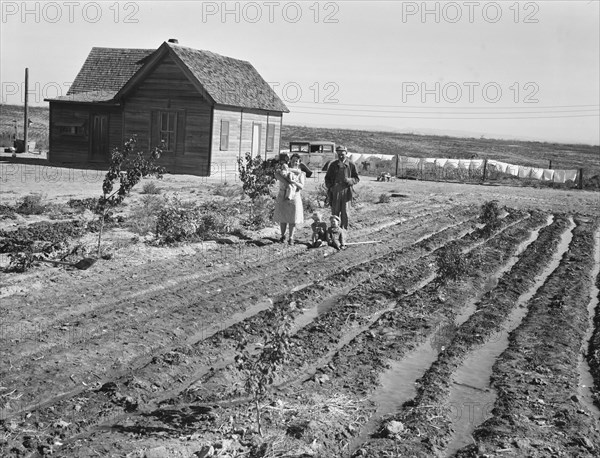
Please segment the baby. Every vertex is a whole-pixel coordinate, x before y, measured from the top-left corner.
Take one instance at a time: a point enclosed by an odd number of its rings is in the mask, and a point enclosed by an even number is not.
[[[330,218],[330,226],[327,230],[327,239],[328,243],[339,251],[340,249],[345,248],[345,235],[344,230],[340,226],[340,217],[332,215]]]
[[[285,199],[290,200],[294,200],[297,188],[292,182],[296,182],[301,172],[300,168],[290,168],[287,162],[281,163],[280,170],[279,170],[282,176],[289,179],[290,181],[285,191]]]
[[[315,248],[321,246],[322,242],[327,240],[327,227],[326,223],[321,221],[321,215],[315,212],[312,216],[313,222],[311,225],[312,233],[312,247]]]

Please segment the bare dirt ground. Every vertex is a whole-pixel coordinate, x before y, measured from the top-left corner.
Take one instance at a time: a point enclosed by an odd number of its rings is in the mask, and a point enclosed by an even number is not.
[[[124,457],[403,456],[597,456],[600,448],[600,314],[598,307],[600,200],[598,192],[406,181],[380,182],[365,176],[357,188],[361,200],[351,213],[350,241],[381,241],[375,244],[354,245],[338,253],[331,247],[308,249],[309,222],[299,230],[295,247],[270,242],[278,237],[277,227],[226,240],[155,248],[121,224],[107,232],[102,249],[112,255],[84,271],[39,263],[25,273],[4,273],[1,286],[0,381],[0,456]],[[263,436],[256,434],[254,405],[234,364],[238,342],[245,338],[254,354],[262,351],[263,334],[272,326],[272,308],[283,303],[293,321],[289,361],[277,371],[272,390],[261,403]],[[102,178],[67,169],[48,170],[22,165],[2,171],[2,204],[7,205],[32,192],[43,193],[47,201],[62,205],[70,198],[98,197]],[[165,195],[177,193],[181,199],[212,200],[223,179],[168,175],[157,183]],[[444,283],[436,263],[440,251],[450,246],[458,247],[467,267],[455,280]],[[482,232],[478,219],[482,203],[496,199],[508,211],[496,229]],[[1,230],[14,230],[48,218],[46,214],[1,219]],[[122,213],[126,221],[143,197],[136,188]],[[93,249],[97,234],[89,233],[70,243]],[[310,180],[305,193],[314,193],[323,176]],[[394,196],[386,203],[375,203],[381,193]]]

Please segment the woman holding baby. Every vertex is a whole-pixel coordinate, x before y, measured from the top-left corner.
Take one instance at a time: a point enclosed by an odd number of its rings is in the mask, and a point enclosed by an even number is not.
[[[280,223],[281,235],[280,242],[284,243],[286,239],[286,232],[289,225],[289,233],[288,244],[294,245],[294,236],[296,225],[304,222],[302,199],[301,192],[304,186],[306,174],[300,169],[300,155],[294,154],[290,157],[286,154],[279,154],[280,166],[275,173],[275,176],[279,182],[279,191],[275,202],[274,221]]]

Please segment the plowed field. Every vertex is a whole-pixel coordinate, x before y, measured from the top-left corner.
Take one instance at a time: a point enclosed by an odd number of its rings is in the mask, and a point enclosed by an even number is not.
[[[600,223],[598,193],[396,181],[392,183],[362,183],[382,192],[394,190],[403,194],[385,204],[363,204],[351,214],[350,241],[377,241],[381,243],[353,245],[339,252],[329,247],[307,249],[308,228],[300,229],[297,246],[244,241],[219,246],[195,244],[177,255],[148,258],[144,248],[96,265],[85,271],[68,271],[61,267],[39,266],[16,280],[5,274],[4,291],[22,291],[3,294],[0,351],[0,456],[121,457],[284,457],[541,456],[592,457],[600,454],[600,310],[598,304]],[[235,363],[238,341],[248,341],[250,355],[262,352],[264,336],[273,325],[273,307],[284,305],[292,322],[288,361],[276,371],[272,388],[259,403],[263,436],[257,435],[254,400],[243,390],[243,378]],[[488,230],[478,221],[482,202],[496,199],[508,210],[497,227]],[[451,281],[438,270],[440,255],[448,246],[457,249],[465,266]]]

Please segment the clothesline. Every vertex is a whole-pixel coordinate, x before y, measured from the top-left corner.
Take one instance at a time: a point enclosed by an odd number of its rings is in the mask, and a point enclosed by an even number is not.
[[[426,164],[431,164],[435,167],[439,167],[447,169],[479,170],[483,168],[485,160],[481,159],[459,159],[437,158],[423,158],[395,155],[367,154],[349,153],[349,159],[356,164],[374,159],[385,161],[391,161],[398,156],[399,163],[406,167],[417,168],[421,168]],[[555,183],[564,183],[568,181],[576,182],[578,175],[578,170],[574,169],[548,169],[516,165],[494,160],[487,160],[487,167],[491,167],[500,172],[520,178],[524,178],[535,179],[545,181],[551,181]]]

